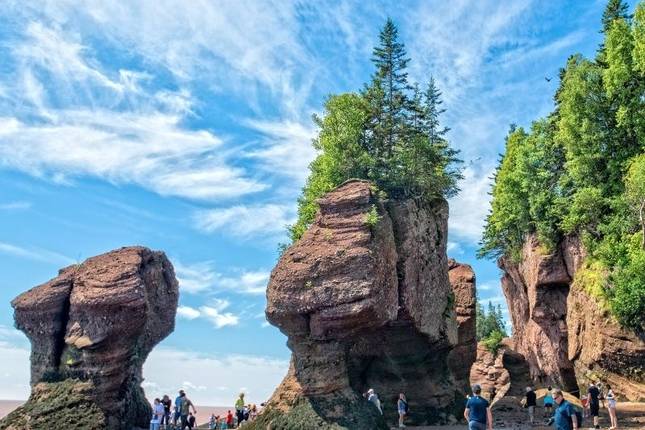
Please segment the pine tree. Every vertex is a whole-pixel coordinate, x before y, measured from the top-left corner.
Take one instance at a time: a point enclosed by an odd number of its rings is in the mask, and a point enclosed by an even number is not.
[[[368,100],[371,117],[370,125],[372,126],[371,133],[372,145],[377,153],[377,159],[387,160],[391,158],[397,141],[405,134],[406,115],[410,102],[407,92],[412,89],[408,82],[406,69],[409,61],[404,46],[398,39],[398,31],[393,21],[389,17],[379,36],[379,45],[373,49],[372,61],[376,67],[371,84],[364,92]]]
[[[609,0],[607,5],[603,13],[602,18],[602,33],[607,33],[611,26],[614,20],[618,19],[622,19],[629,20],[632,16],[628,13],[629,7],[626,3],[621,0]]]

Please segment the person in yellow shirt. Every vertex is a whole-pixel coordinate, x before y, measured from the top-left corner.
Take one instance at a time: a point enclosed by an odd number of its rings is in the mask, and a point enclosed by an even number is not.
[[[235,403],[235,406],[238,425],[239,426],[244,419],[244,409],[245,405],[244,398],[244,393],[239,393],[239,397]]]

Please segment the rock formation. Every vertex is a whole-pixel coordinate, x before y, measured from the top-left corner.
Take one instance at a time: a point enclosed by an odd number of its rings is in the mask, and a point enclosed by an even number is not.
[[[289,337],[288,344],[293,353],[289,373],[272,397],[254,428],[326,428],[371,429],[388,428],[380,414],[360,395],[373,387],[382,401],[385,420],[391,423],[396,420],[396,400],[401,391],[409,397],[410,423],[421,424],[451,420],[463,406],[460,375],[453,375],[447,359],[457,345],[464,350],[462,366],[471,367],[469,345],[475,345],[467,338],[472,312],[465,309],[473,301],[474,291],[468,290],[474,279],[465,275],[456,295],[464,307],[460,332],[453,310],[455,302],[448,277],[448,263],[446,255],[447,221],[447,203],[442,200],[432,204],[411,200],[380,201],[366,181],[353,180],[345,183],[319,201],[320,210],[314,223],[299,241],[285,251],[272,273],[267,292],[267,319]],[[378,213],[378,221],[368,215],[374,212]]]
[[[609,383],[626,398],[632,400],[643,398],[645,391],[644,359],[645,355],[645,344],[633,334],[621,329],[601,307],[597,300],[591,297],[574,281],[576,272],[584,265],[585,253],[580,241],[573,237],[564,239],[552,254],[547,254],[533,235],[525,241],[519,263],[502,256],[498,263],[503,272],[502,286],[508,305],[513,325],[513,337],[517,351],[524,355],[528,361],[532,378],[536,383],[560,385],[566,390],[575,393],[591,379],[599,379]]]
[[[531,385],[528,364],[523,356],[514,350],[513,341],[506,337],[495,354],[488,350],[483,343],[479,343],[477,347],[477,357],[475,362],[470,369],[470,380],[471,384],[479,383],[482,387],[482,392],[484,396],[492,401],[496,401],[505,396],[523,396],[525,387]],[[489,395],[494,392],[495,396]]]
[[[449,270],[449,279],[454,296],[455,314],[458,327],[457,332],[457,344],[449,354],[448,361],[456,381],[465,392],[469,392],[469,363],[475,362],[478,350],[476,338],[476,299],[475,276],[471,266],[459,263],[450,258],[448,262]]]
[[[178,286],[172,265],[162,252],[155,252],[143,247],[128,247],[88,259],[83,263],[62,269],[57,277],[20,295],[12,302],[15,312],[16,326],[26,334],[31,342],[31,373],[32,395],[25,406],[19,409],[0,423],[0,429],[51,428],[91,428],[78,426],[79,417],[90,411],[95,415],[100,410],[106,425],[100,428],[129,430],[137,427],[148,428],[151,410],[140,385],[142,381],[142,366],[152,348],[173,330],[178,297]],[[52,413],[45,413],[47,402],[65,402],[58,396],[50,393],[67,393],[66,398],[79,398],[65,407],[65,418],[61,422],[60,409],[50,408]]]

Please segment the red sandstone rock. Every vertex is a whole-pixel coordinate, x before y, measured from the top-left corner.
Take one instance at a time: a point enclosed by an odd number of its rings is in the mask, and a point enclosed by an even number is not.
[[[477,354],[476,329],[476,300],[475,275],[471,266],[459,263],[452,259],[448,260],[450,282],[454,296],[455,314],[458,328],[457,333],[457,344],[450,353],[448,360],[453,374],[466,393],[468,393],[470,363],[475,361]]]
[[[477,358],[470,370],[470,384],[481,384],[483,395],[492,401],[496,401],[507,395],[510,396],[523,396],[525,387],[531,384],[528,366],[523,356],[513,350],[513,343],[511,339],[506,338],[494,356],[481,342],[477,346]],[[490,396],[494,389],[495,397]]]
[[[566,391],[577,392],[579,383],[584,392],[589,380],[600,380],[610,384],[628,400],[643,399],[645,388],[645,344],[634,334],[622,329],[601,307],[597,300],[584,292],[584,287],[573,282],[576,272],[583,265],[586,254],[579,240],[575,237],[565,238],[552,254],[545,254],[535,237],[530,236],[522,249],[521,261],[514,262],[504,257],[497,262],[503,270],[502,286],[508,305],[513,325],[513,337],[517,351],[526,356],[533,380],[539,384],[561,385]]]
[[[289,374],[275,392],[256,426],[279,425],[283,428],[317,428],[336,424],[350,429],[387,428],[374,409],[360,394],[373,387],[380,396],[386,420],[392,422],[396,420],[396,399],[401,391],[407,394],[410,404],[410,422],[421,424],[446,420],[455,406],[455,395],[460,396],[463,381],[455,381],[447,362],[450,352],[458,342],[457,321],[454,314],[446,253],[447,225],[447,206],[445,201],[423,204],[414,200],[381,202],[373,192],[369,182],[355,180],[347,182],[320,200],[320,210],[314,223],[299,241],[285,251],[272,273],[267,292],[267,318],[289,337],[288,344],[293,353]],[[474,307],[474,278],[465,276],[456,286],[463,323],[461,345],[465,351],[472,342],[465,338],[471,332],[469,304]],[[374,207],[380,218],[376,225],[368,225],[367,215]],[[470,369],[467,353],[463,365]],[[304,416],[311,417],[307,423],[299,419]]]
[[[178,286],[172,265],[162,252],[155,252],[143,247],[128,247],[88,259],[84,263],[62,269],[59,276],[18,296],[12,303],[15,310],[16,326],[27,334],[32,343],[31,366],[31,384],[74,378],[90,382],[92,387],[87,394],[105,414],[108,429],[131,429],[135,427],[148,427],[151,410],[140,385],[142,381],[142,365],[153,347],[173,330],[178,297]],[[50,428],[55,428],[61,423],[52,423]]]

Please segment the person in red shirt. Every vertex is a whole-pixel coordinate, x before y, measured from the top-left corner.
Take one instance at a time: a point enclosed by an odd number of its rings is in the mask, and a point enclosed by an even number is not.
[[[233,415],[231,411],[229,409],[226,419],[227,427],[232,428],[233,426]]]

